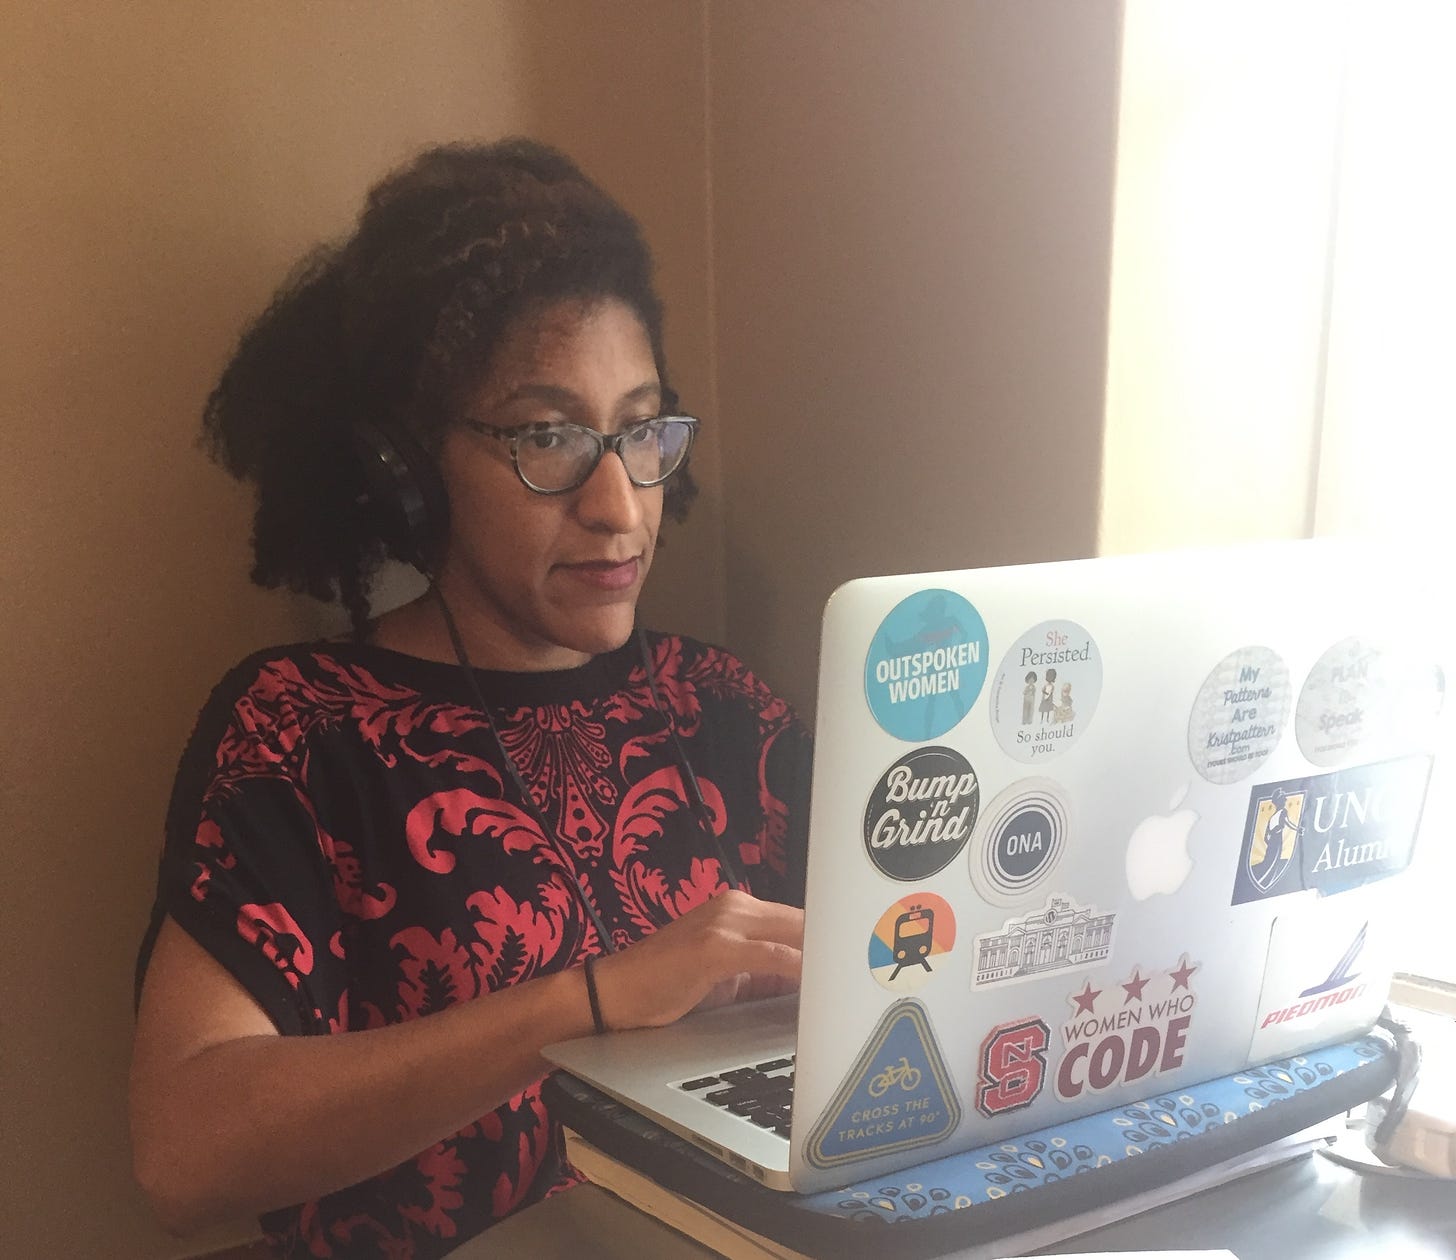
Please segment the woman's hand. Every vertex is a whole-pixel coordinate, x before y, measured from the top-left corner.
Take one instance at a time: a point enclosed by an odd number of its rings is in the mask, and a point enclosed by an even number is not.
[[[594,965],[603,1018],[609,1029],[662,1026],[694,1009],[792,992],[798,987],[803,945],[803,910],[757,899],[744,891],[729,890],[617,954],[602,958]]]

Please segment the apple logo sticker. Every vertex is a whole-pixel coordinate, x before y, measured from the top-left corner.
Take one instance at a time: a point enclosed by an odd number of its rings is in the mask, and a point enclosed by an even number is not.
[[[1126,854],[1126,873],[1129,889],[1135,899],[1141,901],[1157,894],[1172,894],[1184,883],[1193,866],[1193,860],[1188,851],[1188,837],[1200,814],[1191,808],[1180,808],[1190,787],[1184,783],[1174,794],[1167,814],[1151,814],[1136,825],[1129,839]]]

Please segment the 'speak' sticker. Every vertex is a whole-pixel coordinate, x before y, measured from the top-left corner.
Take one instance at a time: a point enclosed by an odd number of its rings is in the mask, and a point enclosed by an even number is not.
[[[810,1135],[804,1155],[809,1164],[823,1169],[934,1144],[951,1135],[960,1123],[961,1108],[923,1007],[911,999],[896,1003],[885,1013]]]

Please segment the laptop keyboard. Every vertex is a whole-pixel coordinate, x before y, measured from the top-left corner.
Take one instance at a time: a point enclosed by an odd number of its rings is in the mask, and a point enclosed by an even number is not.
[[[739,1067],[679,1083],[677,1088],[701,1097],[705,1102],[721,1107],[759,1127],[788,1139],[794,1076],[794,1056],[789,1056],[752,1065]]]

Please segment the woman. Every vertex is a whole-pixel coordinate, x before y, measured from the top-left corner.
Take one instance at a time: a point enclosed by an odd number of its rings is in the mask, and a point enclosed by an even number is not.
[[[544,1044],[598,1030],[666,1024],[697,1006],[789,989],[798,981],[808,743],[793,714],[728,653],[686,639],[635,632],[635,606],[665,514],[681,517],[693,492],[685,464],[696,422],[680,416],[666,376],[650,257],[635,222],[560,154],[527,141],[432,150],[373,189],[352,239],[310,261],[245,336],[207,406],[206,433],[224,466],[257,485],[254,580],[342,600],[353,620],[353,640],[278,648],[246,659],[214,691],[178,769],[151,929],[141,955],[131,1117],[137,1177],[164,1221],[176,1230],[255,1211],[280,1255],[433,1257],[573,1179],[538,1093]],[[416,564],[431,578],[426,596],[372,620],[368,581],[387,551]]]

